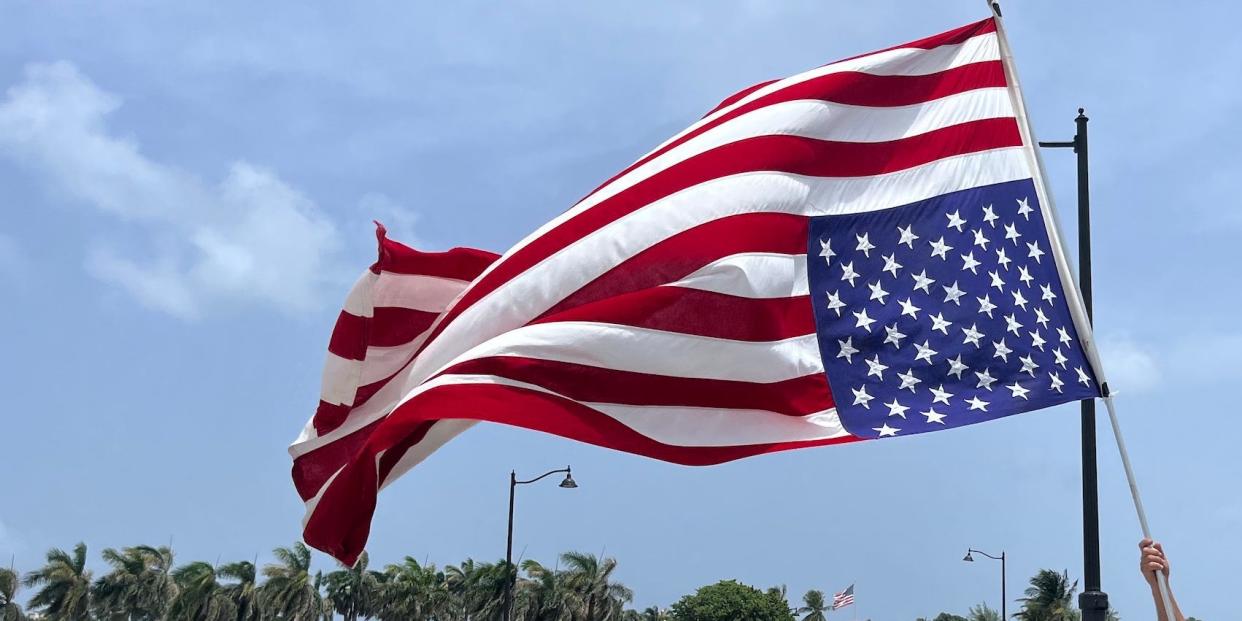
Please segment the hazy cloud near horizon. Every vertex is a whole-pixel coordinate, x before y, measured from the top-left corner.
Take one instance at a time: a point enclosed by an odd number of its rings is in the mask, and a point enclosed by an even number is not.
[[[137,139],[117,136],[108,129],[108,117],[122,105],[120,98],[98,87],[71,62],[27,64],[22,81],[8,89],[0,107],[0,153],[43,180],[47,192],[61,194],[92,211],[100,225],[84,260],[88,273],[123,289],[145,306],[189,320],[222,303],[264,304],[291,313],[318,309],[330,290],[334,296],[346,270],[340,265],[338,227],[312,200],[280,179],[274,172],[244,161],[233,162],[218,183],[209,183],[173,164],[156,161],[143,154]]]

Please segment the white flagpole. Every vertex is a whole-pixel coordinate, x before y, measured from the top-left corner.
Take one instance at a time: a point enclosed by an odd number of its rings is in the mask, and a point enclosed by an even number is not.
[[[1036,190],[1041,200],[1048,230],[1061,273],[1063,289],[1073,291],[1067,302],[1087,356],[1101,388],[1107,393],[1107,384],[1089,320],[1086,314],[1080,291],[1069,268],[1070,262],[1060,242],[1060,227],[1051,193],[1047,192],[1044,180],[1046,175],[1030,121],[1000,11],[991,0],[986,0],[995,17],[998,40],[1003,63],[1010,82],[1015,110],[1028,154],[1033,158]],[[1144,507],[1120,427],[1113,397],[1105,393],[1104,400],[1144,539],[1153,539]],[[1162,572],[1156,571],[1156,578],[1168,621],[1176,621],[1167,580]]]

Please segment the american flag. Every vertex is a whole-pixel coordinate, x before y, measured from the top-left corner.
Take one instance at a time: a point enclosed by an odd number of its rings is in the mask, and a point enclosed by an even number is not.
[[[850,585],[848,588],[841,592],[834,595],[833,601],[830,610],[837,610],[845,607],[854,604],[854,585]]]
[[[380,235],[380,260],[355,284],[331,338],[318,410],[291,447],[294,484],[306,504],[305,541],[350,565],[365,546],[378,491],[480,420],[514,425],[681,464],[712,464],[769,452],[911,434],[979,422],[1099,394],[1083,340],[1090,337],[1047,201],[997,21],[989,20],[745,89],[611,179],[500,257],[475,250],[420,253]]]

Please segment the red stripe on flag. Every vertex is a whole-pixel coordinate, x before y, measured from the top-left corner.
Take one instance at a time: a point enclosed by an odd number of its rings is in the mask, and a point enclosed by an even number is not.
[[[372,422],[360,429],[332,442],[323,445],[309,452],[294,458],[291,473],[295,487],[303,501],[313,498],[332,475],[352,459],[365,442],[367,438],[383,419]]]
[[[364,359],[368,345],[368,327],[371,319],[343,311],[339,314],[331,335],[328,347],[328,351],[342,358],[359,361]]]
[[[498,258],[496,254],[476,249],[459,247],[442,252],[427,252],[419,251],[387,238],[385,227],[378,223],[376,233],[379,246],[379,259],[370,269],[376,273],[386,271],[395,273],[433,276],[468,281],[472,280]]]
[[[540,319],[580,305],[629,292],[674,282],[723,257],[746,252],[768,252],[786,254],[806,253],[808,218],[798,215],[758,212],[725,217],[683,230],[636,254],[573,293],[544,313]]]
[[[779,79],[775,79],[759,83],[737,92],[721,101],[718,105],[703,116],[705,118],[728,106],[732,105],[758,90],[780,81]]]
[[[546,323],[566,321],[591,321],[740,341],[777,341],[815,333],[814,313],[808,296],[763,299],[747,298],[709,291],[670,286],[660,286],[611,297],[546,316],[534,323]]]
[[[604,447],[686,465],[710,465],[771,452],[859,441],[856,437],[735,446],[707,447],[669,446],[637,433],[611,418],[581,403],[546,393],[497,384],[449,385],[430,389],[401,406],[376,429],[355,458],[348,463],[327,487],[307,521],[303,535],[307,543],[350,565],[355,562],[367,539],[379,484],[400,459],[396,447],[411,446],[410,437],[425,434],[429,421],[448,418],[468,418],[517,426],[570,438]],[[381,467],[377,473],[375,457],[385,451]]]
[[[399,307],[375,307],[370,329],[370,346],[377,347],[390,347],[402,345],[408,343],[428,329],[439,315],[438,313]]]
[[[651,406],[662,405],[761,410],[793,416],[807,416],[835,407],[826,376],[822,373],[770,383],[681,377],[626,371],[534,358],[507,356],[472,359],[454,366],[444,374],[474,374],[493,375],[542,387],[579,402]]]
[[[321,435],[327,433],[341,425],[346,419],[354,406],[346,404],[334,404],[320,401],[313,417],[312,422],[317,434]]]

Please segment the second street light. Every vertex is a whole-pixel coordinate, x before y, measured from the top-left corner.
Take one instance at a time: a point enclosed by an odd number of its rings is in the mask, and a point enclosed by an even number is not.
[[[571,468],[567,466],[566,468],[549,471],[537,477],[527,480],[518,480],[515,471],[511,471],[509,497],[508,530],[506,554],[506,570],[510,572],[508,576],[505,592],[503,617],[504,621],[510,621],[513,601],[513,594],[516,578],[516,570],[513,566],[512,560],[515,490],[518,485],[531,484],[554,474],[564,473],[565,477],[559,485],[560,488],[571,489],[578,487],[572,476]]]
[[[981,554],[987,557],[1001,562],[1001,619],[1007,619],[1006,590],[1006,556],[1004,550],[999,557],[978,550],[968,549],[968,552],[962,560],[966,562],[974,562],[972,554],[975,553]]]

